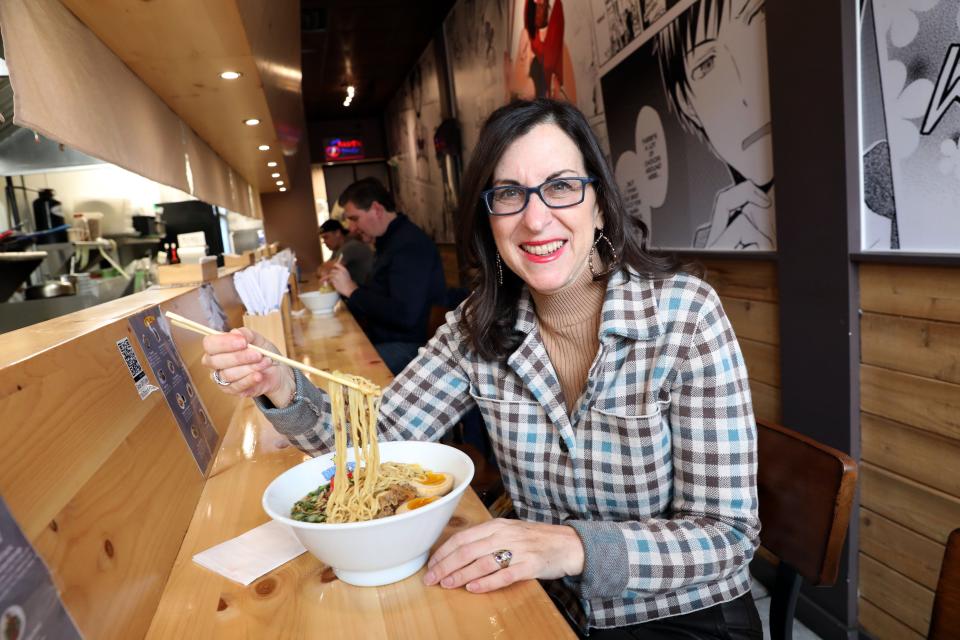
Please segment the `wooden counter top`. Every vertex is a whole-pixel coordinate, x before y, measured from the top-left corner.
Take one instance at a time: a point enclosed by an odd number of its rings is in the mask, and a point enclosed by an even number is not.
[[[298,638],[302,637],[371,638],[574,638],[567,624],[537,582],[530,580],[490,594],[470,594],[465,589],[449,590],[421,585],[423,570],[401,582],[377,588],[359,588],[341,582],[309,552],[244,587],[192,563],[192,555],[270,520],[261,508],[260,499],[270,480],[307,457],[287,443],[255,408],[251,400],[244,400],[234,413],[210,478],[205,483],[195,512],[147,634],[148,638]],[[349,313],[341,308],[332,318],[309,316],[293,319],[292,355],[320,368],[350,371],[386,385],[392,377]],[[441,539],[491,517],[471,489],[467,491]]]

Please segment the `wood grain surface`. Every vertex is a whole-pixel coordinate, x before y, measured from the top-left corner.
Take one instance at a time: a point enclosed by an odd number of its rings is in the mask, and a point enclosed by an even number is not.
[[[863,310],[933,320],[960,322],[960,281],[955,267],[945,267],[895,264],[862,264],[860,270],[861,306]]]
[[[205,483],[161,394],[155,392],[141,400],[115,343],[128,337],[144,368],[147,362],[127,322],[130,315],[156,304],[194,318],[205,317],[198,288],[174,288],[150,290],[0,336],[0,435],[6,444],[0,450],[0,492],[29,540],[47,563],[64,601],[84,635],[91,638],[141,638],[148,627]],[[200,363],[200,337],[174,330],[173,339],[216,428],[224,434],[237,402],[219,392]],[[229,320],[238,320],[242,311],[230,278],[222,278],[212,285]],[[158,384],[148,370],[150,383]]]
[[[934,597],[933,591],[909,579],[861,552],[860,557],[860,591],[861,595],[915,631],[925,636],[928,630]]]
[[[860,264],[861,342],[861,437],[863,469],[860,541],[863,556],[877,562],[889,576],[903,576],[910,594],[935,587],[947,535],[960,521],[960,478],[955,470],[960,462],[960,327],[960,270],[942,265]],[[905,598],[890,606],[871,584],[872,595],[867,596],[861,578],[861,625],[878,638],[917,637],[925,628],[924,617],[929,614],[927,599]]]
[[[930,589],[935,589],[944,550],[944,546],[868,509],[862,508],[860,512],[860,551]]]

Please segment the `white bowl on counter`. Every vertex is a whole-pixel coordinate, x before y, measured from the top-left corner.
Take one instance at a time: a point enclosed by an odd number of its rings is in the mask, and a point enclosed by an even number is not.
[[[333,313],[336,304],[340,296],[336,291],[330,292],[324,292],[312,291],[310,292],[304,292],[300,294],[300,299],[307,308],[315,315],[329,315]]]
[[[380,460],[419,464],[425,469],[453,474],[455,486],[447,495],[423,507],[398,515],[362,522],[334,524],[300,522],[289,517],[293,505],[310,492],[327,483],[322,473],[333,466],[333,452],[306,461],[284,472],[269,485],[263,494],[262,506],[270,517],[289,526],[305,548],[322,562],[332,568],[339,579],[354,586],[379,586],[403,580],[420,570],[427,560],[430,549],[442,533],[474,475],[474,465],[469,457],[457,449],[436,442],[380,442]],[[348,461],[355,460],[352,446],[348,451]]]

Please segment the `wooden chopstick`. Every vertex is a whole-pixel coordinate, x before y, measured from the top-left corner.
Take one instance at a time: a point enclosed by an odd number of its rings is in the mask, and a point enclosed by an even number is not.
[[[365,393],[370,393],[374,386],[372,382],[365,386],[351,379],[318,369],[300,362],[285,357],[248,343],[248,347],[274,360],[305,372],[313,374],[333,382],[347,386]],[[225,333],[213,329],[172,312],[168,311],[164,315],[176,326],[204,335],[220,335]]]

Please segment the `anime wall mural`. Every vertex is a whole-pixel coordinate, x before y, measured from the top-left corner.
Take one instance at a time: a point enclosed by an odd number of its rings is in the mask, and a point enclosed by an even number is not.
[[[651,245],[664,248],[776,250],[774,179],[766,45],[765,0],[689,0],[660,6],[663,10],[621,55],[622,59],[604,74],[601,81],[608,133],[617,178],[633,214],[644,220],[651,230]]]
[[[602,110],[596,86],[597,71],[594,52],[591,6],[588,2],[565,0],[462,0],[452,10],[444,24],[455,91],[458,118],[462,128],[464,151],[467,158],[475,143],[482,123],[493,110],[515,98],[550,97],[569,101],[578,105],[599,132],[602,128]]]
[[[576,102],[576,82],[569,50],[564,40],[565,29],[564,8],[562,0],[520,0],[515,2],[509,17],[508,31],[510,35],[509,50],[504,52],[504,57],[507,97],[547,97]]]
[[[954,0],[865,0],[860,6],[862,161],[863,191],[861,226],[862,249],[866,251],[900,250],[922,252],[960,252],[960,40],[960,4]]]
[[[385,118],[394,193],[399,207],[404,212],[437,242],[453,242],[453,201],[445,184],[442,161],[437,156],[434,146],[434,133],[441,123],[441,115],[438,70],[434,50],[431,45],[425,51],[387,107]]]

